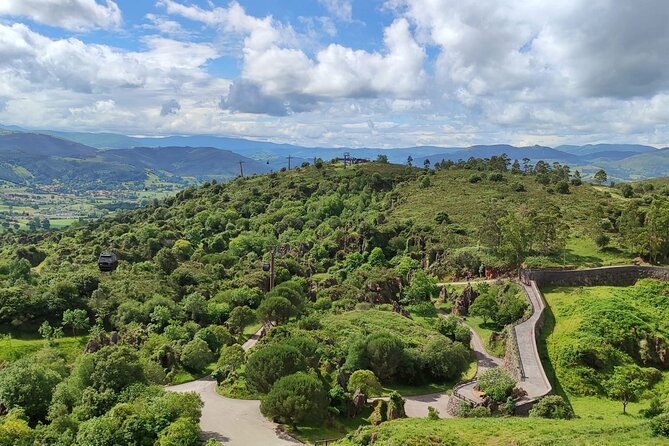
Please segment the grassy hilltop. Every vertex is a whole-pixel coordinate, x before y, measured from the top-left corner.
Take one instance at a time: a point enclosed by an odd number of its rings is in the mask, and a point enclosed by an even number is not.
[[[320,163],[294,170],[187,188],[174,196],[140,209],[119,212],[93,223],[63,230],[28,233],[9,230],[2,234],[0,270],[0,357],[6,365],[0,372],[0,403],[14,411],[0,421],[0,436],[19,426],[24,443],[88,445],[89,438],[106,437],[110,445],[129,441],[150,442],[188,430],[197,439],[197,400],[189,400],[179,409],[179,395],[164,396],[156,386],[182,382],[214,371],[223,393],[240,397],[261,397],[263,414],[301,428],[309,438],[339,436],[366,420],[345,417],[352,389],[344,388],[346,375],[358,371],[357,379],[372,380],[369,388],[386,394],[394,389],[405,395],[447,389],[472,371],[467,328],[442,323],[430,303],[438,294],[437,282],[443,279],[476,277],[488,269],[512,274],[520,264],[585,266],[625,262],[637,257],[663,262],[669,253],[666,219],[669,188],[660,181],[610,188],[582,183],[577,174],[560,165],[513,166],[503,157],[457,163],[441,163],[433,170],[377,162],[351,167]],[[120,256],[119,268],[111,274],[98,272],[97,255],[111,249]],[[245,355],[240,346],[262,323],[274,326],[256,348]],[[287,412],[283,403],[296,392],[310,403]],[[270,252],[275,252],[276,287],[269,291]],[[415,316],[413,321],[391,312],[393,302],[401,304]],[[639,423],[619,424],[633,439]],[[172,411],[156,422],[166,398]],[[512,420],[507,427],[522,430],[522,420]],[[132,428],[139,417],[148,429]],[[607,429],[595,420],[587,429]]]

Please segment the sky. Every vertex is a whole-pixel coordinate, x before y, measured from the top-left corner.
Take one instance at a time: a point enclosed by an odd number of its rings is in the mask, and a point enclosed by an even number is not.
[[[665,0],[474,0],[89,0],[0,0],[0,123],[33,128],[149,135],[206,134],[249,138],[313,146],[400,147],[419,145],[458,146],[499,143],[549,145],[599,143],[638,143],[669,147],[669,2]]]

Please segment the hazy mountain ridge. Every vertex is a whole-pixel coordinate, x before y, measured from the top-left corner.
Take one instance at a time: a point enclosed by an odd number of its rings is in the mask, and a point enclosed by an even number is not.
[[[311,162],[316,158],[327,160],[340,157],[347,151],[354,157],[374,160],[380,155],[386,155],[391,163],[406,163],[409,156],[413,158],[413,164],[422,166],[426,159],[432,164],[444,160],[458,161],[470,158],[488,158],[506,153],[512,160],[530,159],[532,163],[540,160],[563,163],[581,171],[586,177],[603,167],[613,180],[630,180],[669,175],[669,150],[638,144],[612,144],[562,145],[554,148],[540,145],[518,147],[506,144],[476,145],[469,147],[452,147],[420,146],[404,148],[342,148],[308,147],[218,136],[134,137],[110,133],[84,133],[45,131],[39,133],[21,132],[15,126],[0,126],[10,132],[0,135],[0,173],[15,181],[26,176],[22,168],[28,171],[35,180],[48,182],[52,179],[59,178],[59,169],[66,173],[60,175],[69,178],[83,177],[89,179],[96,169],[103,175],[101,179],[108,181],[136,181],[146,169],[175,175],[205,179],[211,177],[230,178],[239,174],[241,160],[246,174],[262,173],[287,167],[290,155],[292,168],[306,161]]]

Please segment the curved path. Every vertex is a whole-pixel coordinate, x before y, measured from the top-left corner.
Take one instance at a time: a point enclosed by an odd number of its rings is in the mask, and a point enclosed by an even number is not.
[[[166,387],[166,390],[176,392],[195,392],[199,394],[204,404],[200,424],[205,439],[212,438],[222,442],[227,446],[275,446],[298,445],[302,443],[283,433],[277,431],[277,425],[269,421],[259,411],[260,401],[232,399],[221,396],[216,391],[217,382],[208,376],[195,381],[179,385]],[[244,351],[252,348],[257,342],[261,335],[262,327],[243,345]]]
[[[544,313],[546,306],[543,296],[537,286],[536,282],[532,281],[529,284],[521,283],[524,290],[531,303],[533,311],[531,316],[523,322],[513,327],[515,331],[523,376],[519,384],[527,393],[526,399],[531,400],[547,395],[552,391],[552,387],[546,375],[538,352],[537,341],[538,332],[543,322]]]

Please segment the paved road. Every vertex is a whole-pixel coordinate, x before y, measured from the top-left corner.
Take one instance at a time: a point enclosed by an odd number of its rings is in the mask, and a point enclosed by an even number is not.
[[[500,281],[509,280],[505,278],[495,278],[497,279],[476,280],[453,282],[437,283],[437,286],[448,286],[446,285],[458,286],[475,285],[482,283],[494,284]]]
[[[545,308],[545,304],[537,287],[533,281],[531,285],[522,284],[533,308],[533,314],[528,320],[514,327],[518,342],[518,347],[525,377],[519,385],[528,393],[527,398],[530,399],[540,397],[550,392],[552,388],[547,378],[539,356],[536,339],[535,326],[542,312]]]
[[[167,387],[166,390],[176,392],[197,392],[204,403],[200,425],[206,440],[212,438],[222,442],[227,446],[275,446],[298,445],[302,443],[286,435],[276,431],[277,425],[269,421],[259,411],[260,401],[254,400],[242,400],[226,398],[216,393],[216,381],[209,376],[198,380],[180,385]],[[260,338],[260,329],[243,345],[244,351],[252,348]]]
[[[486,350],[482,339],[478,334],[478,333],[468,326],[472,335],[471,341],[470,345],[477,359],[477,370],[476,377],[480,376],[485,370],[503,365],[503,359],[490,355]],[[459,393],[468,398],[474,401],[479,401],[481,400],[479,392],[474,390],[475,382],[470,382],[459,389]]]

